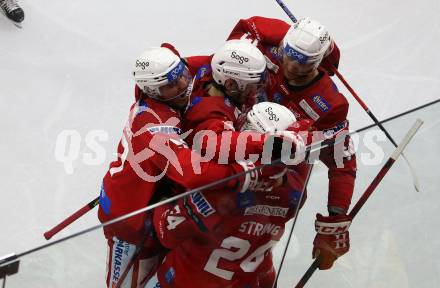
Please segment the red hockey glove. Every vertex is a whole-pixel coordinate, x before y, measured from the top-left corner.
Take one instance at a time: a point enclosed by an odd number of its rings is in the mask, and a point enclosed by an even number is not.
[[[273,187],[277,185],[282,176],[286,173],[287,169],[285,165],[267,165],[260,169],[253,170],[253,171],[246,174],[243,179],[243,184],[240,190],[242,192],[249,190],[256,192],[261,192],[265,191],[268,192],[272,191]],[[243,167],[244,171],[248,171],[262,164],[258,162],[254,164],[248,161],[240,161],[236,162]]]
[[[305,145],[304,140],[301,135],[296,132],[287,130],[273,133],[266,140],[264,149],[270,149],[270,144],[273,143],[272,157],[272,161],[281,158],[282,162],[287,165],[296,165],[304,161],[305,157]]]
[[[346,215],[326,216],[322,216],[321,214],[317,214],[315,225],[315,229],[317,233],[313,243],[314,246],[312,254],[313,258],[319,257],[319,269],[322,270],[330,269],[337,258],[348,252],[350,247],[348,230],[351,223],[350,217]]]
[[[331,76],[335,75],[331,67],[333,67],[337,69],[339,65],[340,55],[340,51],[336,44],[332,41],[331,45],[329,48],[320,65],[321,68],[327,72],[330,76]]]

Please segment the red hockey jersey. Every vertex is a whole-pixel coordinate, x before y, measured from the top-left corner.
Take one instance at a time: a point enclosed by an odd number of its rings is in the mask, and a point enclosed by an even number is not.
[[[100,197],[100,204],[98,214],[99,220],[103,223],[147,206],[152,201],[153,197],[157,200],[173,192],[169,183],[176,183],[186,188],[196,188],[216,180],[220,180],[244,170],[239,164],[233,164],[228,166],[210,162],[204,162],[199,159],[200,155],[187,148],[186,144],[177,136],[181,133],[180,119],[178,113],[165,104],[149,98],[142,98],[131,107],[129,119],[124,129],[122,138],[118,147],[118,159],[111,163],[108,171],[103,180]],[[115,237],[137,245],[148,229],[149,219],[149,213],[143,213],[103,228],[107,238]],[[232,189],[240,187],[241,183],[236,182],[243,179],[237,179],[222,185]],[[152,238],[147,240],[145,246],[154,247],[155,242]],[[193,163],[199,163],[199,169],[194,169]]]
[[[259,133],[251,133],[241,134],[239,130],[245,118],[246,114],[236,107],[232,101],[226,96],[210,96],[206,90],[207,86],[213,81],[211,72],[210,57],[200,56],[186,58],[189,67],[194,71],[195,79],[190,101],[183,117],[183,131],[191,131],[185,140],[192,148],[201,151],[203,155],[207,152],[212,154],[213,159],[218,159],[220,163],[232,163],[238,160],[242,160],[252,154],[257,154],[261,155],[264,143],[264,137]],[[202,138],[201,135],[209,133],[217,137],[211,137],[215,142],[209,143],[208,137]],[[205,59],[205,63],[201,62]]]
[[[165,260],[158,269],[157,274],[161,287],[188,287],[188,283],[193,287],[218,288],[228,287],[271,288],[275,276],[273,268],[271,249],[279,240],[283,234],[285,223],[294,216],[295,211],[299,204],[302,188],[293,171],[286,175],[286,183],[282,186],[269,193],[265,192],[256,193],[248,191],[244,193],[226,193],[214,191],[194,194],[173,204],[157,208],[154,213],[154,225],[161,243],[172,250],[166,256]]]
[[[348,131],[348,123],[347,116],[349,105],[346,99],[339,91],[327,73],[320,69],[320,75],[308,85],[303,87],[292,87],[286,83],[282,69],[278,47],[291,25],[280,20],[256,16],[240,20],[231,33],[228,39],[235,39],[243,37],[258,40],[258,47],[265,54],[270,72],[270,85],[265,95],[260,95],[260,101],[270,101],[282,104],[293,111],[298,120],[307,118],[314,121],[313,125],[321,134],[321,138],[332,138]],[[328,206],[337,207],[343,210],[347,211],[351,202],[356,174],[356,158],[350,146],[350,141],[348,137],[343,148],[337,146],[338,150],[331,148],[325,149],[319,154],[319,159],[325,163],[328,168],[329,185]],[[335,44],[332,54],[327,56],[336,67],[339,60],[339,50]]]

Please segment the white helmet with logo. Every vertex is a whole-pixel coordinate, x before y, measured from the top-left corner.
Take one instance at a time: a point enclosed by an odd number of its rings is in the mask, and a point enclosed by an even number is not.
[[[332,44],[332,41],[329,33],[325,27],[318,22],[309,18],[302,18],[289,29],[282,42],[282,52],[290,58],[295,60],[301,64],[314,63],[316,68],[318,66]]]
[[[246,122],[242,130],[249,130],[256,131],[260,133],[284,131],[296,121],[296,119],[292,111],[282,105],[276,103],[268,102],[260,102],[260,103],[253,105],[251,110],[247,113],[246,118],[247,116]]]
[[[245,91],[247,84],[253,84],[260,83],[261,80],[264,80],[266,68],[266,60],[263,54],[258,48],[248,41],[242,40],[228,40],[221,48],[217,50],[212,59],[211,64],[214,81],[220,85],[224,85],[227,79],[231,79],[235,80],[240,91]]]
[[[153,98],[160,98],[161,94],[159,88],[176,80],[183,75],[189,74],[188,70],[185,65],[177,55],[167,48],[163,47],[154,47],[148,49],[137,58],[133,70],[133,74],[136,82],[140,89]]]

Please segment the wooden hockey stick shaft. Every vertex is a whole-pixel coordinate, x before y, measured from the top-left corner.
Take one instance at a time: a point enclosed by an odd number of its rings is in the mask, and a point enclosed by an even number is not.
[[[355,217],[371,195],[398,158],[402,153],[405,148],[411,140],[417,131],[424,122],[418,118],[412,127],[408,132],[398,147],[394,151],[387,161],[378,173],[357,202],[349,214],[349,216],[352,220]],[[316,270],[319,266],[319,258],[318,256],[311,265],[295,287],[296,288],[301,288],[305,285]]]

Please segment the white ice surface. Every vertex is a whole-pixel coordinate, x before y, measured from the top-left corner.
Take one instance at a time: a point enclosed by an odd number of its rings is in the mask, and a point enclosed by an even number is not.
[[[185,55],[197,55],[210,53],[221,44],[238,19],[258,14],[290,21],[275,1],[139,1],[89,1],[21,0],[26,16],[21,31],[0,16],[0,159],[0,255],[23,251],[46,242],[41,235],[48,228],[98,195],[101,178],[111,160],[133,98],[133,84],[130,73],[133,59],[147,47],[166,41],[173,43]],[[438,98],[440,93],[440,17],[440,4],[439,0],[403,1],[318,0],[314,1],[285,1],[296,16],[311,16],[326,24],[342,50],[341,72],[380,120]],[[436,209],[440,206],[437,147],[439,142],[438,108],[429,116],[419,146],[409,146],[410,156],[422,178],[424,190],[421,194],[413,193],[408,169],[402,160],[395,164],[401,173],[384,180],[386,191],[370,203],[371,213],[360,214],[352,233],[352,251],[329,272],[318,272],[310,282],[316,285],[325,283],[331,287],[435,287],[440,285],[439,238]],[[315,170],[310,189],[310,196],[298,223],[295,242],[281,278],[284,288],[296,281],[310,262],[314,212],[325,210],[326,170],[321,167]],[[78,158],[73,162],[73,173],[69,174],[55,156],[57,137],[65,130],[73,130],[80,137]],[[65,258],[75,257],[102,272],[104,268],[96,255],[104,256],[103,245],[79,240],[58,248],[67,250]],[[338,81],[336,82],[351,103],[349,118],[354,129],[370,124],[371,120]],[[381,166],[360,167],[356,195],[360,194]],[[64,236],[97,223],[94,211],[58,235]],[[86,144],[86,136],[96,132],[104,137],[97,140],[107,154],[101,160]],[[58,287],[68,279],[71,287],[77,287],[74,276],[55,272],[55,267],[49,277]],[[388,125],[395,139],[400,139],[411,124],[409,120]],[[59,263],[61,254],[53,253],[52,263]],[[392,151],[389,143],[384,143],[386,156]],[[98,282],[82,280],[95,288]],[[95,160],[92,164],[87,162],[88,153]],[[92,273],[97,281],[101,280],[99,273]]]

